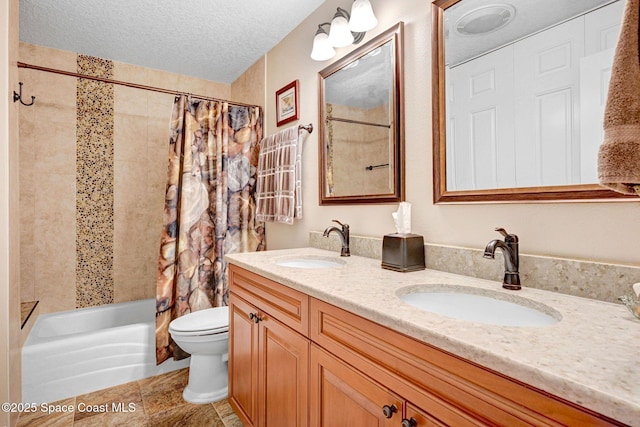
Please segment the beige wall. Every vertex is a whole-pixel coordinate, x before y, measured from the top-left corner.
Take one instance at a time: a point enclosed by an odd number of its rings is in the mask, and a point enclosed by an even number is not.
[[[259,106],[264,109],[266,100],[265,83],[266,60],[262,57],[231,84],[231,95],[230,99],[236,102]]]
[[[0,402],[19,402],[21,394],[20,332],[19,277],[19,230],[18,225],[19,206],[18,183],[18,104],[13,103],[10,96],[18,87],[18,78],[16,66],[18,51],[18,0],[10,0],[0,3],[0,85],[3,89],[3,95],[0,99]],[[12,414],[2,411],[0,415],[0,426],[14,425],[17,419],[17,414]]]
[[[37,96],[36,105],[20,109],[20,162],[22,282],[21,297],[23,301],[40,300],[40,313],[76,309],[76,198],[77,188],[76,157],[76,78],[29,69],[20,69],[20,78],[27,94]],[[174,95],[114,85],[113,102],[113,254],[99,254],[113,257],[113,302],[119,302],[154,297],[159,239],[162,227],[164,195],[166,180],[169,126]],[[114,62],[113,79],[225,99],[230,98],[230,85]],[[33,45],[20,44],[20,60],[26,63],[76,72],[76,54]]]
[[[367,34],[363,43],[400,21],[405,22],[405,118],[406,140],[406,200],[413,205],[413,231],[423,235],[428,243],[483,248],[488,241],[499,236],[493,231],[498,225],[519,236],[522,253],[640,265],[640,203],[551,203],[436,205],[432,204],[431,131],[431,5],[429,1],[401,0],[396,1],[371,0],[379,25]],[[303,155],[303,178],[304,218],[292,226],[273,224],[267,225],[267,240],[270,249],[307,246],[309,230],[323,230],[335,218],[351,224],[351,234],[378,237],[394,231],[391,213],[397,209],[397,205],[345,206],[318,206],[317,135],[315,131],[307,139]],[[338,54],[332,61],[316,62],[309,58],[313,36],[318,24],[330,20],[337,6],[348,7],[348,1],[328,0],[267,55],[267,94],[265,135],[276,132],[274,105],[270,98],[278,89],[296,79],[300,80],[300,123],[312,122],[318,127],[317,73],[331,62],[345,55],[353,47],[338,49]]]

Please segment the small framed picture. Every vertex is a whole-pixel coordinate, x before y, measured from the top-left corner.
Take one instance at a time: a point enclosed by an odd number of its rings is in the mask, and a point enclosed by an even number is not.
[[[277,126],[280,126],[286,123],[299,119],[299,81],[295,80],[276,92],[276,104]]]

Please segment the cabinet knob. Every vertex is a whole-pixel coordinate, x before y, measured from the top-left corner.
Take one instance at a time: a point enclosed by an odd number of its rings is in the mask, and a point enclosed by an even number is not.
[[[263,320],[261,316],[259,314],[255,313],[250,313],[249,316],[250,320],[257,324],[258,323]]]
[[[382,407],[383,415],[387,418],[391,418],[395,412],[396,413],[398,411],[397,407],[393,404],[391,405],[385,405]]]
[[[418,424],[414,417],[409,418],[411,419],[403,419],[401,425],[403,427],[416,427]]]

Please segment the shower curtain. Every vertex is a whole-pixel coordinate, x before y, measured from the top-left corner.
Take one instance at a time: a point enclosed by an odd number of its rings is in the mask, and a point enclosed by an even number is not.
[[[169,323],[175,318],[197,310],[227,305],[228,297],[227,266],[223,256],[228,253],[265,250],[264,224],[255,222],[255,201],[254,197],[259,146],[262,135],[262,114],[259,107],[234,106],[224,102],[193,99],[183,95],[175,98],[171,121],[168,178],[165,197],[164,222],[159,255],[156,304],[156,359],[158,364],[172,356],[177,359],[188,356],[171,339],[168,329]]]

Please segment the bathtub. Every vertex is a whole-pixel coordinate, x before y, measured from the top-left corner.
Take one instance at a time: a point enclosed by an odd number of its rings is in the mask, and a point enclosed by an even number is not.
[[[22,354],[22,402],[39,404],[51,402],[183,368],[189,366],[189,358],[180,361],[168,360],[157,367],[155,359],[155,299],[136,301],[39,315],[23,347]]]

